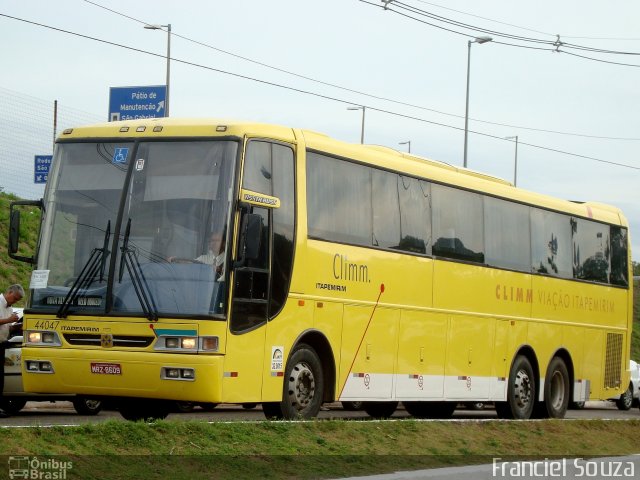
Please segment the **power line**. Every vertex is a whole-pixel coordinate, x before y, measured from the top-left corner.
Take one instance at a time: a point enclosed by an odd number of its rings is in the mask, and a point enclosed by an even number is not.
[[[486,29],[476,26],[464,23],[438,15],[432,13],[410,5],[399,0],[382,0],[385,5],[383,8],[386,10],[388,4],[398,5],[402,8],[413,12],[422,15],[450,24],[466,28],[512,39],[537,43],[543,43],[556,46],[559,44],[568,48],[584,50],[601,53],[625,55],[640,55],[640,52],[632,52],[607,49],[603,49],[574,44],[560,41],[560,35],[556,33],[557,40],[553,41],[528,37],[523,37],[493,30]]]
[[[489,34],[496,36],[500,36],[514,40],[524,41],[551,45],[554,41],[537,39],[530,37],[526,37],[505,33],[468,24],[437,15],[418,8],[397,0],[394,0],[380,7],[386,10],[397,12],[388,7],[388,5],[394,5],[403,10],[444,23],[467,29]],[[362,2],[371,5],[377,5],[367,1]],[[454,32],[461,34],[468,36],[469,35],[461,32]]]
[[[537,49],[552,51],[560,53],[569,53],[559,48],[582,50],[597,53],[616,55],[626,55],[639,56],[640,52],[633,52],[602,49],[575,44],[561,41],[559,35],[556,35],[557,39],[554,41],[519,36],[467,24],[431,13],[396,0],[383,0],[384,5],[379,5],[366,0],[359,0],[360,2],[398,14],[427,25],[460,35],[468,37],[476,36],[478,32],[489,34],[517,41],[546,45],[554,48],[539,48]],[[401,12],[390,7],[394,5],[403,10],[408,12],[463,29],[470,30],[477,33],[467,33],[440,26]],[[536,49],[536,47],[502,42],[501,44],[515,47]],[[626,64],[614,62],[605,62],[629,67],[640,68],[640,65],[632,64]],[[599,61],[591,57],[581,56],[580,58]]]
[[[499,24],[516,28],[523,30],[530,31],[534,33],[539,33],[544,35],[548,35],[555,36],[555,34],[550,34],[545,32],[516,25],[477,15],[471,14],[470,13],[454,9],[433,3],[428,2],[423,0],[415,0],[417,2],[433,6],[465,15],[476,18],[493,22]]]
[[[413,0],[415,1],[424,4],[451,11],[472,17],[516,28],[523,30],[545,35],[556,36],[557,34],[550,33],[501,21],[486,17],[484,17],[459,10],[454,9],[437,4],[425,1],[426,0]],[[602,40],[625,41],[640,41],[640,38],[618,37],[602,37],[578,36],[562,35],[563,38],[583,39],[592,40]]]
[[[368,105],[364,105],[360,103],[298,88],[227,71],[178,58],[170,57],[171,61],[194,67],[219,73],[299,93],[348,105],[361,105],[370,110],[398,117],[456,130],[463,132],[463,128],[437,122]],[[0,16],[25,23],[78,37],[156,57],[166,58],[165,55],[155,53],[138,48],[82,34],[1,13]],[[640,171],[640,167],[601,159],[533,144],[519,142],[522,145],[584,159],[595,161],[600,163],[618,166]],[[477,131],[469,130],[469,133],[503,141],[507,141],[502,137]]]
[[[313,78],[261,62],[190,38],[179,34],[172,30],[172,35],[187,41],[219,52],[263,67],[309,81],[366,97],[408,107],[431,112],[442,115],[463,119],[463,115],[454,114],[435,109],[364,92],[332,83]],[[632,141],[639,141],[640,138],[603,136],[561,131],[508,124],[480,119],[470,118],[469,120],[480,123],[523,130],[541,132],[569,136],[607,140]],[[115,14],[145,25],[147,22],[112,9],[90,0],[83,0],[87,3]]]

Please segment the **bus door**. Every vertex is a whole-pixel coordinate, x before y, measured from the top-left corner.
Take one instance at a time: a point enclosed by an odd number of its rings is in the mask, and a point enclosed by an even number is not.
[[[293,148],[276,142],[255,139],[246,143],[244,167],[237,218],[238,222],[237,249],[234,263],[232,301],[225,364],[223,391],[225,402],[253,402],[261,400],[265,356],[271,352],[265,352],[266,322],[274,318],[282,308],[287,297],[293,259],[294,186]]]

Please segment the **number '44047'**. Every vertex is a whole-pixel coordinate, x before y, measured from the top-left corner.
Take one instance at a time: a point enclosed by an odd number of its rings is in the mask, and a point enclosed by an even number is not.
[[[59,321],[53,320],[38,320],[33,326],[34,329],[45,330],[54,330],[58,327]]]

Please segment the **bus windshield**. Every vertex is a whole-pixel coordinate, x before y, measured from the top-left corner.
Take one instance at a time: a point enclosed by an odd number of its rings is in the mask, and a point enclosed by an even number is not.
[[[223,314],[226,300],[226,227],[229,216],[231,179],[236,159],[237,143],[233,141],[169,141],[105,143],[62,143],[58,147],[45,199],[45,213],[37,270],[49,272],[46,284],[35,285],[29,306],[35,310],[54,311],[61,317],[70,313],[102,315],[106,314],[159,316],[202,315],[207,316]]]

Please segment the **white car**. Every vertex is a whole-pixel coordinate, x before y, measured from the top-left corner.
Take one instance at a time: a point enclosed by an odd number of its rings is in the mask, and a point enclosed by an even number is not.
[[[9,339],[9,345],[5,350],[4,367],[4,390],[2,398],[0,401],[0,407],[8,413],[12,415],[20,411],[28,401],[71,401],[77,413],[85,415],[95,415],[99,413],[102,408],[102,401],[73,395],[67,395],[37,394],[24,392],[22,380],[22,360],[21,356],[22,350],[23,337],[19,335]],[[14,307],[14,311],[19,315],[20,319],[18,323],[22,321],[22,309]]]
[[[636,362],[630,359],[630,368],[631,376],[629,385],[626,391],[621,395],[611,398],[610,400],[615,402],[617,407],[621,410],[628,410],[640,401],[640,365]]]

